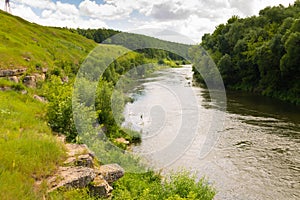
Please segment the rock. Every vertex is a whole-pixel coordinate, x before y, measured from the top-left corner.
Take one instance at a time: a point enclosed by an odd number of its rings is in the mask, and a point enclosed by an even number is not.
[[[86,155],[82,155],[71,157],[69,157],[64,163],[64,165],[71,166],[80,166],[92,168],[93,166],[93,158],[88,154],[84,154]]]
[[[34,73],[33,76],[35,76],[36,81],[45,81],[46,77],[46,76],[47,75],[43,74]]]
[[[64,143],[66,142],[66,136],[61,134],[58,134],[56,137],[56,138],[59,142]]]
[[[106,197],[110,196],[110,194],[113,189],[108,183],[106,180],[104,180],[102,176],[97,176],[94,180],[89,186],[89,190],[91,194],[92,195],[98,197]]]
[[[19,83],[19,80],[17,76],[12,76],[7,78],[9,79],[7,80],[13,81],[11,82]]]
[[[25,73],[27,69],[25,68],[21,68],[23,69],[8,69],[0,70],[0,77],[16,76],[21,75]]]
[[[51,192],[55,190],[65,188],[63,189],[83,188],[88,187],[91,195],[97,197],[109,197],[113,188],[109,185],[120,178],[124,175],[124,169],[117,164],[111,164],[105,165],[98,167],[94,167],[94,153],[90,151],[86,145],[82,144],[65,144],[67,151],[67,160],[63,163],[66,165],[71,165],[69,166],[59,167],[57,171],[54,175],[47,179],[48,192]],[[57,140],[58,140],[64,143],[65,141],[65,136],[57,136]]]
[[[48,71],[48,68],[42,68],[42,71],[45,75]]]
[[[0,87],[0,91],[10,91],[11,89],[11,87],[3,86],[5,87]]]
[[[88,147],[84,144],[66,144],[67,151],[68,155],[68,157],[73,157],[77,155],[81,155],[88,154],[92,157],[94,158],[94,153],[88,149]]]
[[[45,98],[37,95],[34,95],[33,98],[43,103],[46,103],[47,102]]]
[[[129,141],[128,141],[124,138],[116,138],[115,141],[119,143],[126,144],[126,145],[130,143]]]
[[[65,160],[64,165],[73,166],[81,166],[93,168],[93,163],[94,153],[90,151],[86,145],[82,144],[66,144],[67,151],[68,157],[66,161]]]
[[[68,76],[66,76],[61,79],[63,83],[68,83],[69,81],[69,80]]]
[[[64,188],[68,189],[75,188],[83,188],[88,186],[90,182],[92,182],[96,176],[93,169],[85,167],[59,167],[58,171],[57,172],[54,176],[49,178],[47,182],[50,189],[49,188],[48,192],[51,192],[60,188]]]
[[[25,76],[23,80],[24,85],[28,86],[26,87],[35,88],[36,86],[36,77],[34,76]]]
[[[117,164],[106,164],[108,165],[103,165],[101,166],[97,169],[95,171],[97,175],[102,175],[105,180],[110,184],[114,182],[122,177],[123,177],[125,172],[123,168]]]

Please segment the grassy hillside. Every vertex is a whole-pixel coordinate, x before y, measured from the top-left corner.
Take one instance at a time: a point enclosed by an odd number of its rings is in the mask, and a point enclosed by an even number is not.
[[[24,20],[6,13],[0,10],[0,69],[10,68],[31,67],[37,66],[50,68],[63,62],[78,64],[96,45],[96,43],[78,34],[72,33],[68,30],[41,26]]]
[[[58,143],[52,135],[51,130],[45,122],[44,117],[46,109],[44,105],[29,96],[10,91],[11,92],[0,92],[0,179],[0,198],[4,200],[20,199],[25,200],[42,199],[42,197],[46,191],[45,183],[38,187],[34,186],[35,181],[42,180],[50,174],[56,169],[57,164],[61,162],[64,156],[64,151],[62,145]]]
[[[46,191],[45,182],[38,187],[34,185],[36,181],[41,181],[55,170],[64,157],[64,150],[62,145],[56,141],[49,126],[46,118],[47,106],[31,97],[38,91],[27,88],[28,94],[22,94],[16,91],[0,91],[0,195],[0,199],[8,200],[15,199],[42,199]],[[69,31],[56,28],[45,27],[34,24],[0,11],[0,69],[13,69],[27,67],[30,73],[35,70],[37,66],[51,70],[62,65],[62,63],[68,63],[68,65],[79,66],[79,64],[97,44],[91,40]],[[2,78],[0,84],[9,85],[13,86],[14,84]]]

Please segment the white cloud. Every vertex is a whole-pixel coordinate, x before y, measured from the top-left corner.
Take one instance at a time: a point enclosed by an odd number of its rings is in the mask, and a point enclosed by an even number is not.
[[[17,2],[15,3],[26,5],[34,8],[45,9],[50,9],[54,10],[56,7],[55,3],[50,0],[16,0],[13,2]]]
[[[101,4],[97,4],[95,1],[85,0],[79,4],[79,7],[81,14],[91,17],[100,19],[108,19],[110,20],[115,19],[119,19],[124,17],[128,17],[129,15],[132,11],[132,9],[129,10],[124,8],[120,6],[117,6],[113,3]]]
[[[43,4],[36,1],[31,1],[27,0],[19,1],[20,3],[12,3],[12,13],[29,21],[37,23],[42,25],[59,27],[82,28],[109,28],[104,21],[99,19],[87,18],[81,16],[79,9],[75,5],[67,3],[61,3],[60,1],[53,3],[49,0],[40,0]],[[37,15],[32,9],[37,9],[37,8],[41,10],[41,14]],[[49,6],[44,6],[48,3]]]
[[[126,26],[128,30],[140,28],[145,28],[168,29],[187,35],[194,40],[199,41],[204,33],[212,32],[216,26],[222,23],[226,23],[229,18],[233,15],[237,15],[243,17],[258,14],[259,10],[267,6],[272,6],[282,4],[286,6],[290,3],[293,4],[294,0],[199,0],[190,0],[186,1],[178,0],[109,0],[105,0],[101,5],[94,0],[83,0],[76,6],[71,0],[67,3],[63,3],[59,1],[55,2],[52,0],[16,0],[12,2],[13,13],[18,15],[30,21],[49,26],[61,26],[89,28],[93,28],[108,27],[107,23],[111,25],[116,29],[120,29]],[[37,9],[41,12],[36,12]]]

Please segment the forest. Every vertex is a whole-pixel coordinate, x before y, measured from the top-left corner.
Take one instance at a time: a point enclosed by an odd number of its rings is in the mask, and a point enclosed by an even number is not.
[[[299,68],[300,59],[300,1],[298,0],[293,4],[287,7],[281,5],[274,7],[267,7],[259,12],[259,16],[255,16],[244,18],[234,16],[229,19],[226,24],[222,24],[218,25],[212,34],[205,34],[200,45],[196,47],[191,51],[195,59],[195,52],[200,48],[204,48],[209,56],[214,62],[222,76],[224,84],[227,89],[248,91],[290,102],[299,105],[300,103],[300,66]],[[197,59],[196,67],[207,64],[207,55]],[[195,77],[198,82],[204,83],[204,80],[194,67]],[[213,74],[214,72],[207,73]]]
[[[88,38],[93,40],[98,43],[121,45],[127,48],[143,54],[145,56],[149,58],[162,59],[167,58],[173,60],[185,62],[185,60],[174,52],[164,51],[168,49],[178,52],[178,51],[183,52],[184,57],[188,57],[187,50],[192,45],[189,45],[178,43],[161,40],[156,38],[144,35],[132,33],[122,32],[110,29],[81,29],[69,29],[70,31],[75,32]],[[150,48],[155,46],[161,47],[160,49]]]

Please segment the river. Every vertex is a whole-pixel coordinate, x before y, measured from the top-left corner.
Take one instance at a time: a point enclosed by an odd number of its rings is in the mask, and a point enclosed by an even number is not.
[[[227,92],[227,106],[226,110],[219,109],[209,97],[209,90],[191,85],[192,74],[191,66],[185,66],[181,68],[175,68],[158,71],[149,77],[140,79],[138,84],[130,94],[136,101],[126,104],[124,114],[126,119],[123,125],[142,132],[142,143],[134,147],[132,151],[144,158],[151,167],[164,173],[184,168],[196,173],[200,177],[205,176],[217,190],[216,199],[300,199],[300,108],[296,106],[269,98],[241,92]],[[218,132],[214,142],[210,143],[211,147],[208,154],[204,156],[199,156],[211,128],[222,120],[222,125],[212,130]]]

